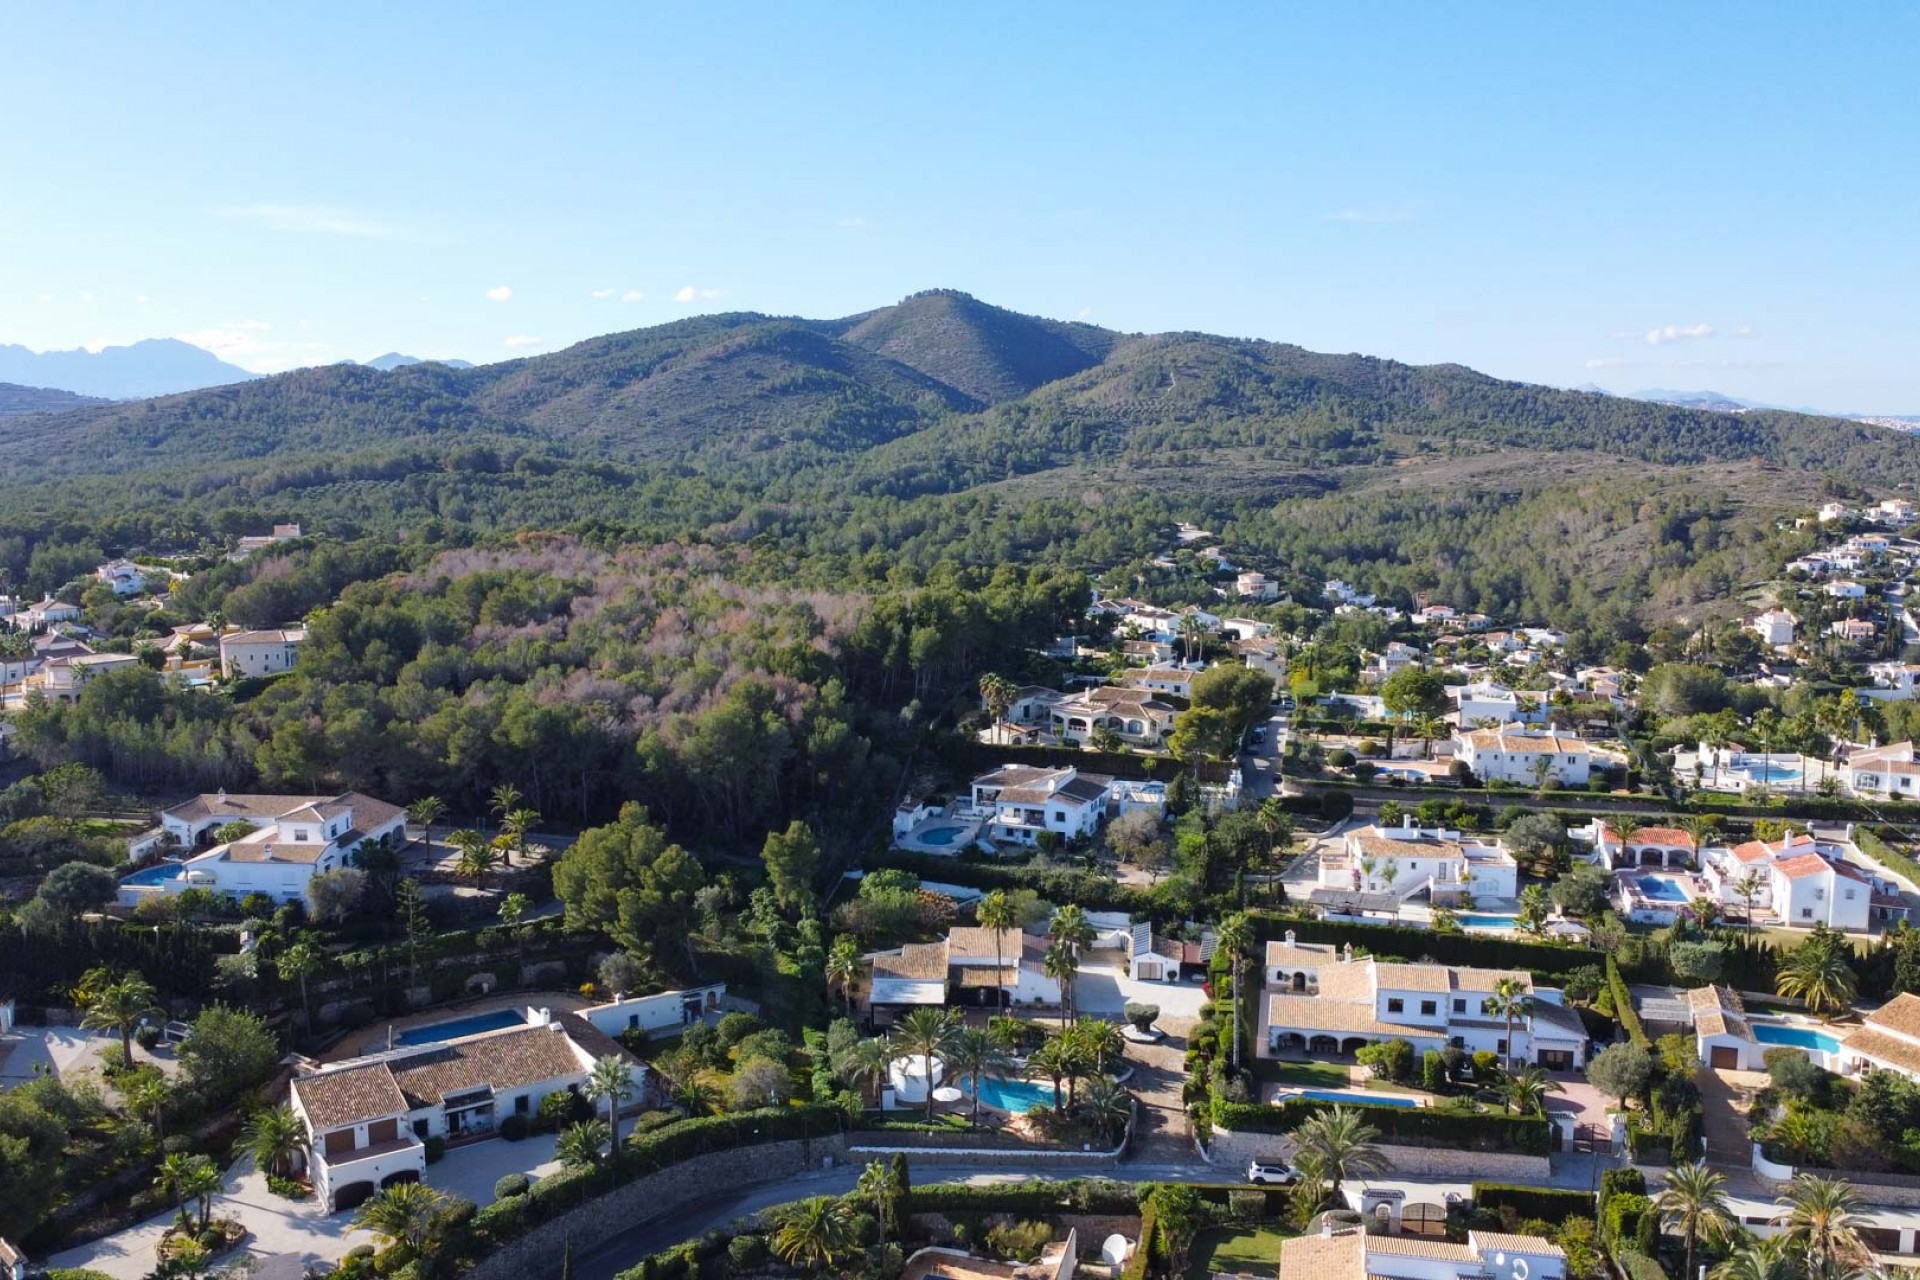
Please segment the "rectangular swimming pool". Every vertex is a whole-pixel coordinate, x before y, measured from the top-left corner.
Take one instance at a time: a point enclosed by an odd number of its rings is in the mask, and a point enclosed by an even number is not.
[[[1808,1028],[1760,1023],[1752,1023],[1751,1028],[1755,1039],[1761,1043],[1792,1046],[1835,1055],[1840,1051],[1841,1043],[1836,1037]]]
[[[1498,930],[1514,930],[1516,926],[1516,917],[1504,915],[1467,913],[1455,915],[1456,920],[1462,927]]]
[[[1644,895],[1651,899],[1664,902],[1683,903],[1689,901],[1685,891],[1678,882],[1660,877],[1648,876],[1640,876],[1636,882],[1637,886]]]
[[[1413,1108],[1420,1104],[1414,1099],[1395,1095],[1376,1094],[1310,1089],[1291,1090],[1282,1096],[1282,1101],[1287,1097],[1299,1097],[1328,1102]]]
[[[983,1105],[1016,1114],[1023,1114],[1035,1105],[1054,1106],[1055,1092],[1053,1086],[1046,1083],[988,1076],[981,1081],[979,1097]]]
[[[142,868],[124,877],[120,883],[127,885],[153,886],[178,878],[183,874],[182,864],[164,862],[155,865]]]
[[[490,1031],[526,1025],[526,1019],[514,1009],[502,1009],[410,1029],[395,1035],[393,1041],[396,1046],[409,1046],[436,1043]]]

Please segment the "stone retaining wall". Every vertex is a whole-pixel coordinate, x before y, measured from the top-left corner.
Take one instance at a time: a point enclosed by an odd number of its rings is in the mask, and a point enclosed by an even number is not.
[[[1548,1178],[1550,1171],[1549,1157],[1510,1152],[1490,1152],[1377,1144],[1392,1163],[1391,1176],[1447,1178],[1465,1182],[1482,1180],[1524,1183]],[[1223,1178],[1229,1171],[1242,1170],[1252,1160],[1275,1161],[1289,1159],[1294,1144],[1288,1135],[1231,1132],[1215,1128],[1209,1154],[1210,1162]]]
[[[631,1227],[674,1214],[684,1206],[753,1184],[786,1178],[820,1166],[824,1157],[847,1158],[845,1138],[834,1135],[742,1147],[698,1156],[629,1183],[537,1227],[481,1260],[467,1274],[468,1280],[556,1280],[566,1242],[570,1240],[576,1257],[590,1252]]]

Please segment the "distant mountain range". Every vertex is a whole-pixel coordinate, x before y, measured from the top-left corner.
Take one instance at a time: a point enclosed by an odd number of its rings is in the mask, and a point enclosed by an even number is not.
[[[436,360],[427,360],[394,352],[390,352],[361,363],[366,367],[386,371],[424,363],[438,363],[450,368],[462,370],[474,368],[473,364],[467,361],[454,359]]]
[[[1854,411],[1834,411],[1802,406],[1787,406],[1741,399],[1710,390],[1696,391],[1682,391],[1665,389],[1649,389],[1628,393],[1626,398],[1712,412],[1739,413],[1755,411],[1782,411],[1846,419],[1906,430],[1920,429],[1920,415],[1899,415],[1871,414]],[[1598,391],[1603,390],[1590,385],[1580,389]]]
[[[255,379],[259,375],[223,361],[206,350],[175,338],[141,340],[128,346],[107,347],[96,353],[82,349],[36,352],[20,345],[0,345],[0,381],[29,387],[57,389],[86,396],[116,399],[140,398],[197,390]]]

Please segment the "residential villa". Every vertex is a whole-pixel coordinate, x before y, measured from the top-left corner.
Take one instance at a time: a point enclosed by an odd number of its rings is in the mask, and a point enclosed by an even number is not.
[[[235,550],[227,557],[231,561],[241,561],[261,550],[282,542],[299,539],[302,535],[301,526],[296,523],[286,524],[275,524],[270,535],[261,536],[257,535],[244,536],[238,539]]]
[[[115,559],[97,567],[94,576],[111,589],[116,596],[126,596],[137,595],[146,589],[146,577],[140,567],[125,559]]]
[[[1067,694],[1042,686],[1026,686],[1019,689],[1000,723],[987,730],[987,736],[996,738],[1047,735],[1067,745],[1087,746],[1097,731],[1111,732],[1131,747],[1157,748],[1172,731],[1176,710],[1169,704],[1159,701],[1149,689],[1108,686],[1098,686]]]
[[[1848,756],[1841,771],[1842,782],[1849,794],[1878,799],[1913,799],[1920,796],[1920,763],[1915,762],[1915,744],[1911,740],[1885,746],[1852,751]]]
[[[1755,914],[1768,913],[1782,926],[1806,928],[1819,924],[1850,932],[1865,932],[1875,917],[1876,899],[1904,916],[1906,908],[1894,884],[1879,885],[1869,871],[1846,860],[1844,848],[1807,834],[1790,833],[1773,842],[1754,840],[1730,847],[1709,848],[1705,856],[1704,879],[1717,902],[1746,909],[1748,899],[1741,886],[1750,873],[1756,881],[1752,904]]]
[[[1875,685],[1874,691],[1860,691],[1866,696],[1890,700],[1911,698],[1914,694],[1916,679],[1920,677],[1920,665],[1902,661],[1884,661],[1869,664],[1867,670]]]
[[[1530,729],[1516,722],[1496,728],[1463,730],[1454,737],[1454,755],[1483,782],[1498,780],[1518,785],[1539,785],[1543,776],[1548,785],[1567,787],[1585,787],[1591,773],[1591,752],[1587,745],[1577,738],[1546,730]]]
[[[76,621],[82,617],[83,611],[79,605],[56,600],[50,595],[30,606],[16,616],[24,618],[28,629],[43,628],[61,622]]]
[[[1268,942],[1265,957],[1266,990],[1258,1048],[1265,1057],[1297,1052],[1320,1056],[1352,1054],[1364,1045],[1397,1038],[1410,1042],[1416,1054],[1450,1046],[1470,1052],[1508,1053],[1508,1018],[1496,1013],[1496,988],[1508,982],[1527,999],[1513,1019],[1512,1058],[1554,1070],[1575,1070],[1586,1063],[1590,1041],[1577,1014],[1563,1006],[1559,992],[1536,989],[1529,973],[1423,963],[1405,964],[1353,958],[1351,944],[1338,951],[1330,945],[1298,943],[1290,930],[1283,941]]]
[[[1481,682],[1460,686],[1449,686],[1446,691],[1455,701],[1455,723],[1464,730],[1482,721],[1491,721],[1499,725],[1544,722],[1547,694],[1543,692],[1520,692],[1492,682]]]
[[[491,1134],[508,1115],[534,1118],[544,1098],[556,1092],[580,1093],[597,1059],[611,1055],[626,1063],[637,1086],[647,1070],[612,1039],[578,1015],[529,1008],[526,1024],[392,1050],[329,1065],[301,1067],[291,1084],[291,1106],[308,1135],[308,1168],[317,1198],[329,1213],[354,1207],[387,1186],[421,1180],[426,1168],[425,1138],[457,1141]]]
[[[1238,574],[1235,584],[1235,594],[1242,599],[1267,600],[1277,599],[1280,593],[1280,584],[1259,571],[1246,571]]]
[[[1084,774],[1071,767],[1052,769],[1022,765],[1010,765],[973,779],[971,790],[974,811],[988,813],[987,834],[995,841],[1035,845],[1041,832],[1052,831],[1064,841],[1095,834],[1108,809],[1113,778],[1104,775]]]
[[[1861,1026],[1846,1037],[1842,1049],[1846,1065],[1853,1073],[1865,1068],[1879,1068],[1897,1072],[1911,1079],[1920,1080],[1920,996],[1902,992],[1864,1018]]]
[[[1287,1239],[1281,1245],[1277,1280],[1558,1280],[1567,1277],[1567,1257],[1560,1245],[1541,1237],[1470,1229],[1464,1245],[1428,1234],[1380,1234],[1357,1226],[1341,1227],[1325,1217],[1321,1233]],[[1374,1206],[1365,1187],[1349,1184],[1348,1191],[1371,1217],[1395,1217],[1398,1205],[1387,1199]]]
[[[1690,868],[1695,865],[1698,852],[1695,837],[1680,828],[1651,826],[1634,828],[1622,837],[1603,820],[1596,818],[1588,831],[1593,848],[1593,861],[1609,870],[1631,867]]]
[[[1798,618],[1789,611],[1775,609],[1760,613],[1749,622],[1749,629],[1755,633],[1763,644],[1775,648],[1793,645]]]
[[[219,643],[221,673],[228,678],[275,675],[292,669],[308,634],[305,628],[290,628],[233,632],[220,636]]]
[[[1255,637],[1241,640],[1234,645],[1234,650],[1247,668],[1272,677],[1278,682],[1284,682],[1287,677],[1287,665],[1286,650],[1283,642],[1271,637]]]
[[[252,825],[251,832],[176,862],[165,862],[136,871],[119,883],[119,902],[134,907],[148,896],[200,888],[240,898],[258,891],[281,903],[302,900],[313,876],[348,865],[354,853],[367,841],[404,838],[405,813],[400,807],[353,792],[330,796],[230,795],[224,791],[200,796],[161,813],[161,827],[185,850],[196,850],[217,830],[237,821]]]
[[[1503,846],[1442,828],[1420,828],[1409,815],[1399,827],[1363,826],[1347,832],[1341,852],[1322,854],[1317,883],[1324,889],[1355,893],[1386,894],[1403,902],[1423,893],[1434,903],[1455,903],[1468,893],[1479,901],[1516,899],[1518,865]]]
[[[1877,624],[1870,620],[1860,619],[1839,619],[1830,623],[1828,629],[1830,634],[1840,639],[1859,642],[1873,639],[1878,633]]]
[[[1124,672],[1121,678],[1127,686],[1155,693],[1170,694],[1184,699],[1190,697],[1193,679],[1199,673],[1186,667],[1158,666]]]
[[[87,652],[49,658],[23,682],[23,694],[38,692],[50,700],[58,702],[74,702],[91,681],[107,671],[139,665],[141,659],[131,654]]]
[[[951,1003],[998,1005],[1058,1005],[1063,995],[1058,980],[1044,973],[1046,938],[1015,929],[999,931],[976,927],[955,927],[943,941],[915,943],[865,956],[871,971],[869,1003],[876,1021],[888,1022],[914,1007],[943,1007]]]

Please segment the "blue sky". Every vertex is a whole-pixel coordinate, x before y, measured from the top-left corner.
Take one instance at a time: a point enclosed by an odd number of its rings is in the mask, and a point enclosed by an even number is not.
[[[0,338],[44,349],[183,335],[256,370],[405,351],[489,362],[710,309],[846,315],[939,285],[1017,309],[1133,330],[1202,329],[1422,362],[1457,361],[1503,376],[1563,385],[1700,388],[1830,409],[1920,413],[1920,95],[1913,90],[1920,7],[1898,4],[1509,5],[364,5],[14,6],[0,58]]]

